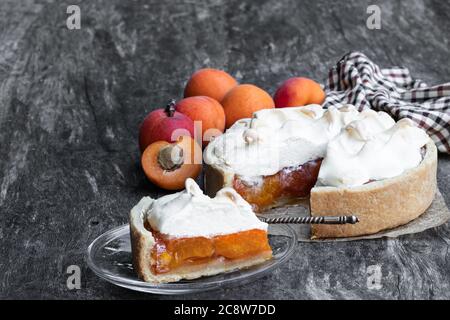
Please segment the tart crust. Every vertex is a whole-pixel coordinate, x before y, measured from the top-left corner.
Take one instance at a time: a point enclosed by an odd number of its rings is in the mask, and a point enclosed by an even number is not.
[[[405,172],[399,176],[369,183],[361,186],[341,188],[333,187],[314,187],[311,191],[310,202],[311,216],[319,216],[356,215],[359,219],[359,223],[352,225],[313,225],[311,229],[312,239],[326,238],[350,237],[377,233],[377,232],[403,225],[417,218],[431,205],[436,192],[437,150],[434,142],[430,140],[427,144],[424,158],[418,166]]]
[[[155,262],[152,257],[151,252],[155,244],[155,239],[150,231],[144,227],[144,213],[135,207],[130,211],[130,230],[133,260],[133,266],[139,277],[146,282],[163,283],[176,282],[183,279],[193,279],[205,276],[210,276],[233,270],[246,268],[263,262],[272,258],[272,251],[264,251],[250,258],[229,260],[221,257],[216,258],[204,264],[182,266],[172,271],[162,274],[152,274],[151,267]]]
[[[320,216],[357,215],[360,222],[353,225],[313,225],[311,229],[311,239],[326,238],[349,237],[372,234],[408,223],[423,213],[430,205],[433,200],[436,190],[437,150],[433,141],[429,140],[425,147],[425,154],[421,163],[416,167],[405,172],[399,176],[368,183],[362,186],[341,188],[316,186],[311,190],[310,203],[311,216]],[[205,193],[213,197],[217,191],[224,187],[232,187],[234,174],[230,172],[225,172],[218,166],[205,165]],[[273,208],[285,205],[286,201],[281,200],[274,203]],[[299,198],[297,202],[303,202]]]

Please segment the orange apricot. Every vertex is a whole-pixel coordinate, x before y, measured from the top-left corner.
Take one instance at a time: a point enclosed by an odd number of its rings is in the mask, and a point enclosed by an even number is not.
[[[251,118],[253,113],[256,111],[264,109],[274,108],[274,102],[271,96],[264,90],[254,85],[248,84],[241,84],[232,89],[224,98],[221,102],[225,112],[226,120],[226,128],[228,128],[238,120],[245,118]]]
[[[206,96],[196,96],[183,99],[178,102],[175,107],[177,111],[187,116],[195,122],[200,121],[201,123],[203,147],[207,145],[209,141],[212,137],[222,134],[225,128],[225,114],[222,105],[214,99]]]
[[[306,78],[299,77],[295,77],[287,80],[278,88],[274,96],[275,104],[277,108],[287,107],[304,106],[310,104],[322,104],[325,99],[325,93],[319,84],[313,80]]]
[[[188,81],[185,88],[184,93],[184,97],[199,96],[207,96],[212,98],[220,102],[223,98],[231,89],[237,85],[237,81],[230,75],[224,71],[216,69],[209,68],[205,68],[195,72]]]
[[[181,136],[176,143],[170,143],[166,141],[158,141],[151,144],[144,151],[141,158],[141,164],[145,174],[150,181],[159,187],[168,190],[180,190],[184,188],[186,179],[191,178],[196,179],[200,173],[202,168],[201,162],[202,152],[201,148],[195,140],[187,136]]]

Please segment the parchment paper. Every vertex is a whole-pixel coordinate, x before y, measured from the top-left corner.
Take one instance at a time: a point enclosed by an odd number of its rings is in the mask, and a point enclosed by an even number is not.
[[[310,240],[310,225],[290,225],[296,232],[299,242],[312,242],[351,241],[365,239],[373,239],[387,237],[396,237],[402,235],[417,233],[432,228],[442,225],[450,219],[450,211],[445,202],[441,192],[437,190],[435,198],[430,206],[421,216],[407,224],[396,228],[387,230],[371,235],[346,238],[320,239]],[[308,204],[305,200],[305,204],[275,209],[271,210],[264,214],[264,217],[274,217],[282,215],[301,216],[309,216],[309,209]],[[276,227],[271,232],[276,234]]]

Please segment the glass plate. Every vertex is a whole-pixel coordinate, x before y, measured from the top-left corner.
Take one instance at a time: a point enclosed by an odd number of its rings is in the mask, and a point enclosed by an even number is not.
[[[192,280],[183,280],[178,282],[161,284],[157,283],[148,283],[139,279],[133,270],[129,229],[128,224],[110,230],[95,239],[90,245],[87,250],[87,263],[93,272],[101,278],[114,284],[119,286],[138,291],[157,294],[183,294],[216,289],[237,284],[241,285],[255,280],[268,274],[289,258],[293,252],[297,241],[296,235],[293,229],[286,225],[269,225],[269,241],[273,251],[273,259],[262,264],[245,269],[232,271],[213,276],[199,278]]]

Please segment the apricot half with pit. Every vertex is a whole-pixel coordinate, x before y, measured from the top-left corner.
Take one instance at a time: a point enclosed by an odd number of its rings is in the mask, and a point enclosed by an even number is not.
[[[202,149],[195,140],[188,136],[182,136],[174,143],[170,143],[166,141],[157,141],[149,145],[142,154],[141,160],[141,164],[145,174],[150,181],[157,186],[167,190],[180,190],[184,188],[185,180],[189,178],[196,179],[200,174],[202,167]]]

